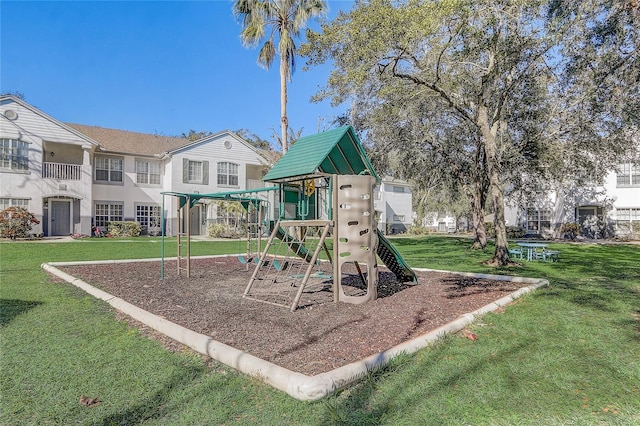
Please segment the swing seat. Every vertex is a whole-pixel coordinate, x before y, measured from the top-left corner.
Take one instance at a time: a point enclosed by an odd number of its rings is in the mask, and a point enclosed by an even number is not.
[[[285,261],[282,265],[278,260],[274,260],[273,263],[274,268],[278,271],[283,271],[287,269],[289,265],[289,261]]]
[[[238,256],[238,259],[241,264],[245,264],[250,263],[255,259],[252,257],[248,258],[248,259],[243,256]]]

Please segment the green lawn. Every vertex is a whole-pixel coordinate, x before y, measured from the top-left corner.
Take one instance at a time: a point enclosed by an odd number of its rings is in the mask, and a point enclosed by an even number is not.
[[[640,245],[551,244],[562,252],[560,263],[528,263],[521,267],[496,271],[481,265],[492,253],[468,251],[469,241],[459,237],[431,237],[392,239],[411,266],[450,270],[498,273],[547,278],[552,285],[530,294],[498,313],[486,315],[473,326],[478,341],[452,335],[414,355],[402,357],[383,370],[372,373],[360,383],[322,401],[304,403],[191,352],[171,353],[118,320],[108,306],[70,285],[55,282],[39,268],[42,262],[55,261],[161,257],[160,239],[87,239],[64,243],[0,242],[0,339],[1,354],[0,423],[8,425],[46,424],[121,425],[305,424],[418,425],[534,425],[547,424],[578,425],[607,424],[640,425]],[[246,247],[238,242],[192,242],[192,255],[240,252]],[[81,395],[100,398],[101,404],[89,408],[78,403]],[[175,240],[167,240],[167,256],[175,255]]]

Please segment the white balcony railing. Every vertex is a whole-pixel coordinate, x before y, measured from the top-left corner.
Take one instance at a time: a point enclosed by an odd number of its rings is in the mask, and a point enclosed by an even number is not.
[[[80,165],[58,163],[44,162],[42,170],[42,177],[47,179],[70,180],[81,180],[82,172],[82,166]]]
[[[246,189],[248,190],[261,189],[266,187],[265,183],[261,180],[247,179],[247,184]]]

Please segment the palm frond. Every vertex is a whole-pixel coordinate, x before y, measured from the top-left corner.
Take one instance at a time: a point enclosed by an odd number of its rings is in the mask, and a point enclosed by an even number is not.
[[[258,63],[266,69],[269,69],[276,55],[276,50],[272,38],[269,38],[264,44],[260,50],[258,57]]]

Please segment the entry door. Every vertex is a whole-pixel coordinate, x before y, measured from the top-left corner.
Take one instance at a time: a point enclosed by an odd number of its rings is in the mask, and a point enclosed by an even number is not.
[[[598,213],[596,207],[579,207],[578,210],[578,223],[582,224],[588,216],[594,216]]]
[[[199,205],[196,205],[190,209],[190,235],[200,235],[201,210]]]
[[[70,203],[65,201],[52,201],[50,205],[51,225],[49,234],[52,236],[70,235]]]

